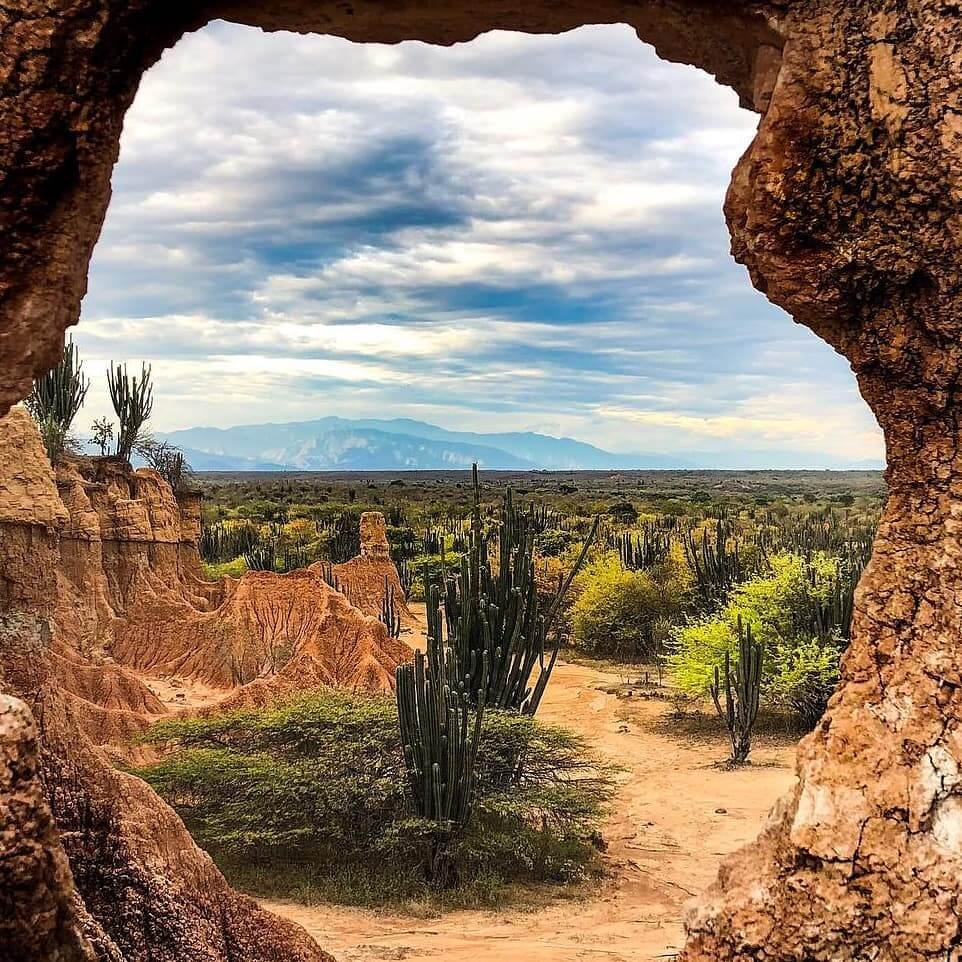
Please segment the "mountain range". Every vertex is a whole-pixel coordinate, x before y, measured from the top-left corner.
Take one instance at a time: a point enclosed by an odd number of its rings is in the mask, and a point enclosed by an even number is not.
[[[880,469],[882,464],[876,461],[847,462],[818,452],[765,451],[687,452],[683,458],[675,454],[613,453],[582,441],[528,432],[480,433],[453,431],[412,419],[353,419],[327,417],[315,420],[275,424],[246,425],[228,428],[196,427],[157,435],[183,450],[194,470],[233,471],[303,471],[448,470],[466,469],[473,463],[490,470],[758,469]]]

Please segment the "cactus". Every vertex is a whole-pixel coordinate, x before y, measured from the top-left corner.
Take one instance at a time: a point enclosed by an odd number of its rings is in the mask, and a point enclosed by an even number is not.
[[[140,378],[127,376],[126,365],[115,365],[111,362],[108,372],[108,386],[113,407],[118,419],[116,455],[128,462],[133,452],[144,439],[144,427],[152,412],[153,401],[152,396],[151,369],[149,365],[143,364]]]
[[[410,562],[407,558],[401,558],[396,565],[402,590],[406,596],[410,596],[414,585],[415,575],[413,568]]]
[[[245,562],[249,570],[256,571],[275,571],[275,543],[272,539],[254,544],[244,555]]]
[[[30,394],[25,401],[25,405],[38,426],[44,446],[51,461],[57,461],[70,444],[69,430],[86,397],[90,384],[89,379],[84,379],[82,363],[72,339],[67,340],[60,361],[48,372],[35,380]]]
[[[328,560],[334,564],[344,563],[360,554],[361,546],[360,539],[359,516],[352,512],[344,512],[333,521],[316,525],[318,534],[326,535],[328,546]]]
[[[751,737],[758,713],[762,671],[762,646],[753,640],[751,626],[744,627],[739,616],[737,627],[739,655],[737,664],[732,671],[730,651],[725,652],[723,679],[716,666],[710,691],[717,712],[726,724],[732,748],[729,764],[734,765],[744,764],[747,760],[751,749]],[[723,709],[721,698],[723,693],[725,702]]]
[[[482,673],[482,686],[470,698],[467,690],[468,678],[459,675],[456,660],[448,647],[432,646],[428,653],[416,652],[413,664],[400,665],[396,672],[396,692],[401,740],[411,793],[418,814],[439,824],[443,829],[451,831],[467,824],[471,816],[477,754],[484,711],[483,692],[486,679]]]
[[[200,542],[200,555],[205,562],[219,562],[230,561],[245,554],[258,545],[259,537],[256,527],[248,523],[215,522],[203,525]]]
[[[428,603],[428,643],[430,648],[451,647],[460,675],[468,679],[468,696],[483,692],[482,701],[489,706],[529,714],[536,712],[557,658],[557,646],[546,656],[546,644],[567,589],[583,564],[598,527],[597,519],[583,547],[581,554],[547,611],[541,613],[534,563],[534,541],[537,525],[531,512],[516,508],[510,489],[503,499],[497,532],[498,554],[496,573],[491,573],[491,536],[485,530],[481,515],[479,477],[476,464],[473,469],[474,498],[467,550],[454,574],[442,577],[440,604]],[[537,667],[537,679],[531,681]]]
[[[648,526],[639,534],[633,537],[630,532],[623,533],[619,539],[617,545],[620,559],[623,567],[628,570],[637,570],[650,568],[664,561],[668,554],[670,546],[670,538],[665,534],[656,531]]]
[[[395,589],[386,575],[384,581],[384,592],[381,610],[379,617],[381,621],[386,627],[390,636],[396,639],[400,637],[402,624],[400,617],[397,613],[395,598]]]
[[[683,543],[688,564],[694,576],[701,603],[707,611],[723,600],[732,587],[747,578],[748,570],[739,553],[738,540],[734,541],[732,549],[728,549],[728,527],[719,519],[716,524],[714,544],[710,539],[707,531],[703,532],[700,545],[690,531],[685,533]]]

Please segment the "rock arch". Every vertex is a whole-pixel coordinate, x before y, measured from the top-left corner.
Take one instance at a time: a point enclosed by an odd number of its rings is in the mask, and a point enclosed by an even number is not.
[[[504,0],[62,0],[10,0],[0,6],[0,413],[27,392],[31,377],[53,362],[66,327],[77,320],[89,257],[104,217],[123,118],[143,71],[184,33],[219,17],[263,27],[335,34],[359,41],[457,42],[494,28],[553,33],[586,23],[627,22],[664,57],[706,68],[762,115],[758,135],[735,169],[726,205],[735,257],[747,266],[756,286],[847,357],[886,436],[890,493],[872,561],[860,587],[852,647],[845,660],[842,684],[820,726],[800,747],[798,791],[783,802],[760,840],[731,859],[713,890],[691,914],[685,960],[925,960],[962,958],[962,657],[958,654],[962,625],[962,454],[959,450],[962,356],[962,6],[957,0]]]

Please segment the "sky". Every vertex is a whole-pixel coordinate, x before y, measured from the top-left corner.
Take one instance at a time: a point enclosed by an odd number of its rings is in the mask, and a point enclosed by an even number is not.
[[[733,262],[721,208],[731,169],[752,138],[758,118],[738,107],[735,95],[693,68],[664,63],[625,26],[586,27],[558,37],[494,32],[455,47],[363,45],[216,23],[182,40],[146,76],[127,118],[106,223],[95,253],[76,339],[94,382],[85,411],[89,419],[109,413],[103,374],[109,360],[153,363],[155,430],[323,417],[412,417],[463,431],[529,430],[575,437],[614,451],[798,450],[854,459],[883,457],[880,434],[844,360],[751,288],[746,270]]]

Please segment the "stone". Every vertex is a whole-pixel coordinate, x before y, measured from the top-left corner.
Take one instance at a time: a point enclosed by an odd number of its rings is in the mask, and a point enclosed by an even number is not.
[[[7,959],[55,959],[59,962],[95,962],[94,948],[84,935],[77,911],[77,896],[69,866],[44,795],[40,777],[40,756],[38,736],[30,711],[23,702],[0,694],[0,853],[0,944]]]
[[[54,5],[12,0],[0,6],[0,224],[0,412],[27,393],[31,378],[55,362],[66,328],[77,321],[89,258],[103,220],[122,122],[143,71],[183,34],[217,17],[262,27],[339,35],[355,41],[455,43],[495,28],[554,33],[586,23],[626,22],[665,59],[697,65],[737,91],[742,103],[761,112],[758,133],[734,171],[725,206],[735,258],[746,265],[756,287],[850,360],[861,392],[885,432],[890,492],[870,565],[857,594],[852,644],[843,664],[841,684],[820,726],[799,748],[797,790],[780,804],[759,840],[731,858],[713,888],[689,915],[684,962],[812,960],[898,962],[961,958],[962,864],[955,768],[961,763],[962,683],[957,652],[962,626],[962,415],[962,212],[962,5],[956,0],[616,0],[516,3],[502,0],[323,3],[305,0],[215,0],[180,4],[154,0],[66,0]],[[12,552],[25,550],[36,526],[27,521]],[[3,590],[6,597],[38,594],[23,585]]]
[[[386,522],[383,514],[379,512],[365,512],[361,514],[360,525],[360,557],[381,560],[390,558],[390,551],[388,539]]]

